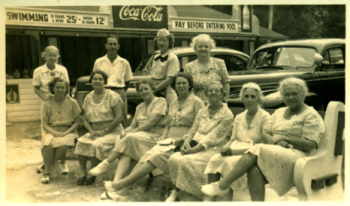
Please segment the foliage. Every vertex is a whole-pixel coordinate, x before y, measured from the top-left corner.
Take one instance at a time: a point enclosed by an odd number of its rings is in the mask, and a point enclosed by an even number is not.
[[[273,21],[272,30],[288,36],[292,39],[319,38],[345,38],[345,5],[275,5],[273,11]],[[269,6],[254,6],[254,14],[258,17],[261,26],[268,28]]]

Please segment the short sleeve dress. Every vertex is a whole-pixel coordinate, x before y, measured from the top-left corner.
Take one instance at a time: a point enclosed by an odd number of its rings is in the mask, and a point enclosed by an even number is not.
[[[102,130],[106,128],[109,123],[113,121],[115,117],[112,108],[118,104],[122,106],[123,102],[119,94],[118,94],[107,88],[105,94],[101,103],[96,104],[93,100],[93,95],[94,91],[90,92],[86,97],[83,104],[83,108],[85,113],[85,117],[92,125],[94,130]],[[123,128],[120,123],[116,128],[106,135],[102,137],[93,136],[88,132],[83,136],[79,138],[75,148],[75,154],[84,156],[95,157],[102,160],[108,157],[114,147],[116,140],[120,138],[121,130],[122,132]]]
[[[148,122],[152,113],[160,114],[164,117],[159,121],[157,125],[153,126],[150,130],[146,131],[142,131],[131,133],[129,133],[116,144],[113,150],[115,152],[121,153],[125,154],[134,159],[138,161],[146,152],[156,145],[156,143],[162,135],[165,125],[165,117],[168,111],[167,106],[166,100],[161,97],[154,97],[154,98],[146,110],[145,104],[144,102],[137,106],[135,114],[133,121],[136,125],[141,126],[147,122]]]
[[[257,144],[250,148],[247,152],[254,154],[258,157],[257,164],[260,169],[271,186],[277,193],[278,195],[282,196],[292,188],[294,184],[294,166],[297,160],[300,158],[314,154],[316,150],[306,153],[297,149],[285,148],[277,145]],[[281,134],[290,137],[305,139],[313,141],[318,145],[324,133],[325,129],[324,123],[321,117],[313,107],[309,107],[301,113],[297,115],[293,115],[290,119],[285,119],[284,117],[287,107],[279,109],[269,118],[264,126],[263,130],[272,135]]]
[[[233,125],[233,129],[231,138],[232,142],[230,146],[231,150],[238,149],[245,149],[247,150],[257,143],[261,143],[262,129],[266,121],[270,117],[269,113],[259,107],[250,125],[247,124],[246,117],[248,110],[245,111],[237,115],[234,121]],[[220,154],[215,154],[210,160],[203,174],[214,174],[219,173],[224,177],[232,170],[237,163],[241,156],[242,155],[228,156],[223,156]],[[234,191],[237,198],[244,197],[250,197],[247,188],[247,177],[248,176],[244,175],[233,183],[232,182],[231,187]]]
[[[225,103],[222,108],[216,113],[214,117],[210,118],[209,111],[209,105],[201,109],[198,113],[191,129],[184,137],[194,140],[203,145],[205,149],[197,153],[193,154],[182,155],[181,152],[177,152],[170,156],[168,163],[171,180],[177,188],[197,196],[202,196],[202,193],[199,188],[206,183],[205,180],[204,171],[210,159],[214,154],[218,153],[218,149],[222,147],[227,141],[227,137],[233,123],[233,115],[230,109],[229,109]]]
[[[43,122],[47,122],[48,125],[53,129],[58,132],[64,132],[68,130],[73,124],[75,119],[80,115],[81,111],[77,102],[77,101],[67,96],[66,96],[60,109],[54,99],[44,102],[43,104],[41,113]],[[54,148],[66,145],[67,146],[74,146],[75,140],[78,136],[76,130],[63,137],[55,137],[50,133],[43,130],[42,139],[42,143],[44,147],[50,145]]]
[[[153,81],[157,84],[158,84],[163,81],[168,77],[174,77],[176,76],[180,69],[180,65],[177,56],[170,50],[167,51],[167,52],[162,55],[159,53],[155,55],[152,63],[151,76]],[[170,85],[164,90],[166,91],[159,91],[163,97],[164,95],[166,99],[169,106],[174,100],[176,100],[177,96],[175,92],[171,87]]]
[[[167,117],[168,125],[169,123],[169,128],[168,139],[170,138],[174,140],[181,139],[190,129],[194,121],[196,116],[200,109],[204,107],[204,104],[202,100],[193,94],[190,94],[182,106],[180,107],[177,99],[169,106],[169,113]],[[168,172],[168,159],[174,152],[175,145],[166,146],[162,146],[157,144],[152,149],[145,153],[140,160],[140,162],[145,162],[149,161],[155,166],[163,172]]]
[[[195,60],[187,64],[184,69],[184,72],[189,73],[192,75],[193,79],[193,92],[199,97],[206,103],[208,103],[208,100],[205,94],[205,90],[210,82],[216,81],[221,82],[224,86],[224,84],[229,82],[229,78],[227,70],[225,63],[222,59],[211,57],[210,58],[210,65],[211,65],[207,72],[202,73],[199,69],[198,64],[198,60]]]

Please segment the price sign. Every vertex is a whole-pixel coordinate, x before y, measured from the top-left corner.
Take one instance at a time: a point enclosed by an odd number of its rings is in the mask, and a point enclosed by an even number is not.
[[[58,12],[43,10],[45,9],[30,10],[26,8],[24,9],[20,9],[6,8],[6,24],[14,24],[43,26],[58,27],[81,27],[94,28],[99,27],[97,28],[109,27],[109,14],[101,14],[94,12],[79,12],[81,13],[68,11],[66,12]]]

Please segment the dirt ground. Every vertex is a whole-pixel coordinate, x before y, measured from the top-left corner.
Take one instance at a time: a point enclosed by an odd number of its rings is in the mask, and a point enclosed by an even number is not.
[[[28,123],[16,123],[11,126],[6,126],[6,187],[5,202],[14,203],[48,203],[71,202],[112,202],[109,200],[100,200],[100,196],[104,190],[101,179],[112,178],[114,174],[108,174],[108,176],[100,177],[94,185],[86,186],[77,186],[76,184],[79,167],[78,161],[66,161],[70,170],[69,175],[55,174],[48,185],[40,183],[41,175],[36,173],[35,168],[42,163],[42,158],[40,152],[41,145],[40,138],[40,122],[30,122]],[[149,185],[150,177],[144,177],[132,186],[125,197],[119,200],[123,202],[162,202],[165,200],[168,190],[166,190],[168,183],[167,179],[163,174],[153,178],[153,181]],[[296,188],[292,188],[285,196],[279,197],[268,185],[266,188],[266,201],[298,201]],[[179,201],[188,202],[196,202],[202,200],[198,198],[183,192]],[[249,200],[249,195],[236,195],[233,199],[237,201]]]

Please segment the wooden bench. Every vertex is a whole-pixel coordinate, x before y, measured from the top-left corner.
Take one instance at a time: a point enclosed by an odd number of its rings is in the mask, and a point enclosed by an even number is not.
[[[344,149],[344,139],[343,139],[345,124],[345,107],[343,103],[331,101],[328,105],[326,112],[318,111],[320,115],[324,120],[326,130],[325,134],[318,147],[317,151],[314,155],[302,158],[296,162],[294,170],[294,183],[298,192],[298,197],[300,201],[335,201],[343,200],[344,196],[344,188],[342,184],[342,165]],[[231,110],[235,116],[245,110],[245,108],[236,108],[232,107]],[[271,114],[276,110],[270,109],[264,109]]]

